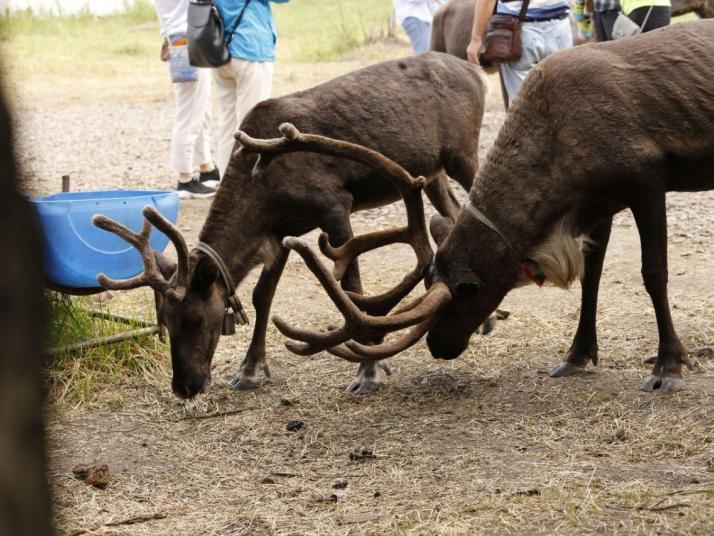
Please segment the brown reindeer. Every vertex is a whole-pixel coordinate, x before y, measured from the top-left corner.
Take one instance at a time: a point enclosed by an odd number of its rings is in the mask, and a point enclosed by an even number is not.
[[[701,18],[714,18],[714,0],[671,0],[672,16],[678,16],[693,12]]]
[[[204,391],[210,382],[211,361],[218,341],[227,300],[252,268],[264,265],[252,298],[256,313],[253,338],[233,385],[241,390],[257,385],[259,370],[269,376],[265,340],[271,302],[289,253],[280,243],[287,235],[301,235],[318,227],[329,234],[331,245],[323,242],[326,251],[351,239],[350,213],[387,204],[399,198],[398,190],[367,165],[330,156],[297,152],[259,160],[253,152],[266,144],[252,139],[275,137],[282,122],[290,121],[303,131],[343,139],[370,147],[402,163],[410,172],[426,176],[425,192],[441,215],[455,219],[459,206],[449,188],[444,172],[469,190],[477,168],[478,137],[483,114],[484,86],[480,69],[447,54],[431,53],[382,63],[343,76],[309,90],[259,103],[242,122],[239,142],[245,147],[234,154],[200,235],[199,247],[189,252],[178,230],[149,209],[143,235],[137,235],[102,217],[96,222],[126,239],[141,250],[146,266],[144,275],[124,283],[99,277],[106,288],[126,289],[148,284],[165,296],[159,307],[159,320],[167,326],[171,339],[174,393],[186,399]],[[179,253],[178,266],[148,250],[149,220],[171,237]],[[378,387],[376,363],[363,364],[349,390],[360,395]],[[345,289],[354,293],[362,292],[357,262],[346,261],[338,274]],[[360,305],[373,314],[384,314],[400,300],[387,295],[381,300],[366,300]],[[267,145],[283,146],[289,140],[280,138]]]
[[[344,328],[325,333],[293,328],[278,318],[275,323],[283,333],[301,342],[291,342],[289,347],[304,355],[327,349],[352,361],[367,362],[397,354],[428,332],[427,343],[434,358],[451,359],[461,354],[479,325],[484,322],[510,290],[535,278],[564,287],[581,277],[583,301],[579,326],[566,359],[551,372],[558,377],[582,370],[589,361],[598,362],[595,323],[598,286],[613,215],[628,207],[633,213],[641,239],[643,280],[654,306],[659,334],[659,347],[652,375],[642,386],[646,390],[676,391],[682,387],[682,363],[690,367],[687,351],[675,333],[667,297],[667,243],[665,197],[667,191],[698,191],[714,189],[714,20],[673,25],[632,38],[558,52],[537,66],[527,79],[513,106],[455,224],[435,216],[431,231],[439,245],[429,277],[430,287],[426,294],[386,316],[366,315],[355,310],[349,296],[340,291],[312,251],[296,239],[287,239],[288,246],[299,251],[347,319]],[[353,340],[411,327],[411,331],[397,340],[370,347]],[[581,248],[582,237],[590,235],[591,246],[585,254]]]

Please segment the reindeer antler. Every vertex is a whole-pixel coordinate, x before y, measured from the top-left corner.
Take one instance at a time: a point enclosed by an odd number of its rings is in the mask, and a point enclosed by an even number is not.
[[[137,234],[121,224],[103,215],[94,215],[92,222],[97,226],[120,237],[135,247],[139,252],[142,258],[144,266],[144,272],[136,277],[124,280],[109,279],[103,272],[97,275],[98,282],[105,288],[111,290],[126,290],[144,286],[149,286],[158,292],[166,294],[172,302],[177,303],[185,297],[188,281],[189,269],[188,258],[189,254],[187,246],[183,237],[178,229],[152,206],[146,206],[142,212],[145,219],[141,232]],[[149,242],[152,229],[152,225],[165,234],[175,246],[177,253],[177,269],[170,280],[166,280],[159,269],[152,249]]]
[[[337,280],[341,279],[349,265],[362,253],[394,243],[407,243],[414,249],[417,259],[417,265],[396,287],[382,294],[371,296],[348,293],[349,298],[362,310],[371,313],[385,314],[403,299],[423,278],[432,258],[433,254],[426,229],[421,191],[427,182],[423,176],[415,178],[399,164],[378,152],[360,145],[319,135],[300,133],[296,127],[288,122],[278,127],[284,137],[268,140],[256,140],[240,130],[235,136],[241,145],[239,152],[258,153],[259,157],[253,169],[253,176],[258,178],[272,159],[281,154],[301,151],[345,158],[362,163],[374,169],[386,177],[400,193],[407,208],[407,227],[375,232],[355,237],[338,247],[331,246],[326,233],[321,235],[319,241],[323,254],[335,262],[334,275]]]
[[[393,314],[373,317],[373,313],[385,314],[397,305],[423,278],[433,256],[426,228],[421,191],[427,181],[422,177],[415,178],[400,165],[378,152],[357,144],[316,135],[300,133],[293,125],[287,123],[279,126],[283,137],[270,140],[257,140],[240,131],[235,136],[242,146],[238,151],[260,154],[252,173],[258,178],[274,157],[288,152],[305,151],[350,159],[371,167],[389,179],[401,195],[407,210],[407,226],[357,236],[338,247],[330,246],[327,235],[321,234],[319,242],[321,252],[335,262],[332,274],[320,261],[314,251],[299,239],[288,237],[282,242],[285,246],[298,252],[318,279],[345,319],[344,327],[328,332],[295,328],[276,316],[273,321],[282,333],[295,340],[287,343],[289,350],[301,355],[309,355],[325,350],[349,361],[363,362],[376,360],[394,355],[419,340],[429,328],[434,317],[451,299],[450,292],[444,284],[437,283],[425,295]],[[342,290],[338,283],[348,266],[363,253],[393,243],[408,243],[417,256],[417,266],[394,288],[382,294],[370,297]],[[412,326],[414,328],[396,341],[368,347],[351,339],[380,335]]]

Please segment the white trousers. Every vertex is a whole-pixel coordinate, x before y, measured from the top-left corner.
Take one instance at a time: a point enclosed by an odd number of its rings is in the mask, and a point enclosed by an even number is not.
[[[247,114],[257,103],[270,97],[272,89],[273,70],[274,66],[273,62],[265,62],[249,61],[233,58],[230,63],[219,68],[214,71],[214,78],[219,104],[219,113],[218,124],[219,132],[217,166],[222,177],[230,161],[235,141],[234,134]]]
[[[179,173],[193,173],[200,165],[212,162],[210,147],[211,108],[211,74],[209,69],[197,69],[198,77],[197,82],[181,82],[172,84],[175,94],[176,106],[171,145],[170,158],[170,165],[173,170]]]

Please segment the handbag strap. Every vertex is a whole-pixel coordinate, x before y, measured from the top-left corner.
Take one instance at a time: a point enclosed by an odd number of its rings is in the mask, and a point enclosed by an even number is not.
[[[642,24],[640,26],[635,35],[639,35],[639,34],[643,33],[645,27],[649,19],[654,6],[655,1],[653,0],[644,19]]]
[[[252,0],[247,0],[243,7],[236,20],[236,22],[233,27],[229,33],[229,37],[227,42],[225,46],[230,47],[234,36],[241,22],[245,12],[247,8],[251,1]]]
[[[520,12],[519,13],[518,19],[520,22],[524,22],[529,4],[531,0],[523,0]],[[499,0],[494,3],[493,15],[497,14]]]
[[[528,8],[529,4],[529,0],[523,0],[520,12],[518,18],[518,20],[522,23],[525,21]]]

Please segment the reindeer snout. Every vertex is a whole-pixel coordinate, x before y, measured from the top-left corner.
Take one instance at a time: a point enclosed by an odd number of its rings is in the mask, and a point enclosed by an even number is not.
[[[197,377],[192,378],[186,381],[180,382],[173,380],[172,385],[174,395],[181,399],[190,399],[198,395],[206,392],[212,383],[211,376],[205,378]]]

